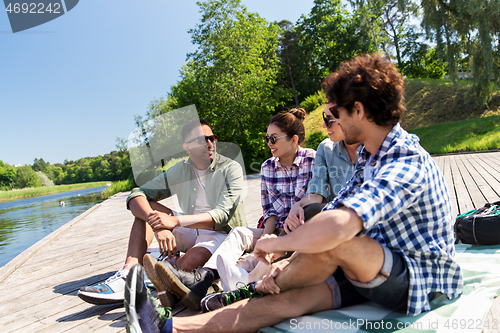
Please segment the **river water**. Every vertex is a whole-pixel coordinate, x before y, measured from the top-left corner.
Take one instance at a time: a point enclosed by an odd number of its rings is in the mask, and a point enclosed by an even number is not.
[[[4,266],[8,262],[35,243],[43,238],[96,204],[102,202],[97,194],[104,190],[106,186],[71,191],[25,199],[3,202],[0,203],[0,267]],[[59,201],[64,201],[65,205],[61,206]]]

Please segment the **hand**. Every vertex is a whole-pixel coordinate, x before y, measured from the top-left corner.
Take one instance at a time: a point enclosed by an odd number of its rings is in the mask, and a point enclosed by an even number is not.
[[[299,203],[295,203],[291,208],[288,216],[285,221],[284,225],[284,229],[286,233],[290,233],[301,225],[304,224],[304,212],[303,207],[301,207]]]
[[[275,241],[276,235],[272,234],[268,234],[262,236],[257,242],[254,248],[254,255],[256,259],[265,263],[269,265],[271,264],[273,260],[285,255],[286,251],[279,251],[272,253],[272,246]]]
[[[261,282],[260,288],[262,288],[265,293],[278,294],[281,292],[280,287],[276,284],[275,279],[281,272],[290,262],[285,259],[271,265],[269,272],[263,278]]]
[[[176,227],[178,226],[178,218],[175,216],[170,215],[165,213],[156,211],[153,211],[149,213],[148,223],[155,232],[158,231],[165,229],[172,230]]]
[[[172,232],[169,230],[164,229],[159,231],[155,232],[155,237],[159,245],[159,250],[163,257],[167,257],[168,255],[168,259],[175,258],[177,250],[176,245],[176,241],[174,236]]]

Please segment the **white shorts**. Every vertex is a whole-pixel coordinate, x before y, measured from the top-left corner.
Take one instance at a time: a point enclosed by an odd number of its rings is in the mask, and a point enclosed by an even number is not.
[[[202,247],[207,249],[213,254],[218,247],[223,242],[227,235],[224,231],[217,231],[205,229],[199,229],[180,227],[175,227],[172,232],[176,240],[177,250],[183,252],[187,252],[190,248],[197,247]]]

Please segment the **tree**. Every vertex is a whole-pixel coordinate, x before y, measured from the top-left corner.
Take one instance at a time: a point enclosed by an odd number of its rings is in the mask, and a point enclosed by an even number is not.
[[[449,76],[455,82],[458,76],[459,62],[465,57],[473,73],[473,81],[477,96],[484,100],[491,96],[492,89],[492,83],[498,83],[500,75],[500,47],[499,43],[500,31],[500,0],[421,0],[424,13],[423,24],[428,34],[436,40],[439,54],[444,54],[448,64]]]
[[[43,186],[54,186],[54,182],[47,177],[44,173],[40,171],[36,171],[36,173],[40,181],[42,187]]]
[[[402,66],[399,68],[403,75],[410,78],[426,78],[439,79],[443,77],[443,73],[446,67],[446,63],[440,60],[437,54],[436,47],[432,48],[426,44],[409,38],[403,41],[403,54],[404,60]]]
[[[13,188],[16,177],[16,168],[8,164],[7,164],[0,160],[0,187],[4,190],[12,189]]]
[[[376,49],[366,30],[360,28],[360,16],[350,14],[345,8],[341,0],[315,0],[314,5],[309,14],[300,18],[296,25],[294,39],[300,48],[297,59],[297,63],[304,68],[298,71],[298,76],[303,80],[297,85],[302,101],[308,96],[314,94],[321,88],[321,84],[327,75],[336,70],[341,62],[352,58],[360,54],[372,52]]]
[[[299,62],[301,51],[297,41],[297,35],[293,23],[287,20],[283,20],[277,23],[281,30],[279,39],[280,43],[279,57],[281,65],[277,78],[280,83],[284,85],[284,87],[290,91],[293,97],[295,107],[300,107],[299,97],[299,93],[296,85],[303,81],[306,77],[300,77],[300,72],[304,65]]]
[[[61,184],[64,177],[64,173],[63,169],[64,165],[60,164],[56,164],[54,165],[50,165],[47,167],[46,174],[49,178],[51,180],[56,184]]]
[[[176,90],[177,96],[182,91],[196,91],[196,106],[201,117],[208,119],[216,129],[221,140],[239,144],[242,148],[245,159],[253,160],[265,158],[264,146],[261,136],[276,108],[280,105],[280,101],[287,92],[276,85],[276,77],[279,70],[278,47],[278,27],[267,22],[257,14],[248,12],[239,0],[213,0],[208,2],[198,2],[202,16],[201,21],[195,28],[190,30],[192,42],[198,46],[197,51],[188,55],[189,62],[186,74],[181,81],[183,89]]]
[[[362,25],[371,32],[378,48],[379,44],[386,54],[392,54],[391,50],[394,50],[397,63],[399,68],[403,66],[403,61],[401,45],[406,38],[409,29],[414,30],[409,24],[410,19],[419,15],[419,5],[412,0],[350,0],[351,5],[355,7],[361,16]]]
[[[33,163],[32,168],[35,172],[37,171],[46,172],[48,165],[42,158],[39,159],[35,158]]]
[[[25,165],[17,168],[16,175],[16,182],[15,187],[17,188],[34,187],[41,187],[41,183],[37,175],[30,165]]]

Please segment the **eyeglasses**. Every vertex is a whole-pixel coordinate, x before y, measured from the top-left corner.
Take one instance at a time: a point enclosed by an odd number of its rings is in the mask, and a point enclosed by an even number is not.
[[[335,104],[335,105],[329,108],[329,110],[332,114],[334,118],[339,119],[339,113],[338,108],[339,108],[337,104]]]
[[[192,139],[184,143],[188,144],[195,141],[196,140],[199,145],[203,145],[207,143],[209,141],[213,143],[217,142],[218,138],[216,135],[213,135],[209,136],[199,136]]]
[[[326,115],[324,111],[322,113],[323,120],[327,128],[329,128],[333,125],[331,124],[337,121],[337,119],[327,116]],[[331,108],[330,109],[331,111]]]
[[[288,136],[286,135],[280,136],[280,137],[264,135],[263,138],[267,144],[268,143],[271,142],[271,144],[275,144],[278,139],[281,138]]]

